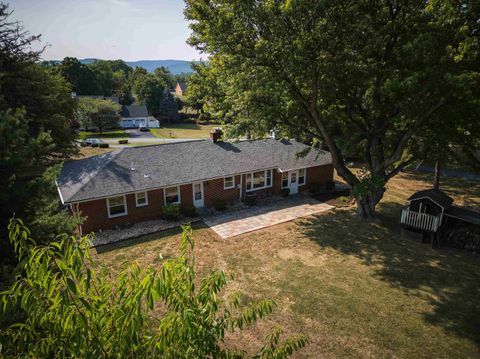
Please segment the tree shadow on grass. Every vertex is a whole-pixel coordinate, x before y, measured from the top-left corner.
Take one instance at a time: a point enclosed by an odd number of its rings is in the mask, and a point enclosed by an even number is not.
[[[440,326],[457,335],[480,343],[480,261],[462,252],[449,253],[431,249],[430,245],[416,242],[402,236],[399,230],[393,229],[388,225],[392,222],[391,213],[398,213],[400,205],[388,202],[383,204],[383,210],[387,220],[381,224],[365,222],[356,218],[353,211],[339,211],[318,215],[314,218],[304,219],[300,226],[305,235],[322,247],[334,249],[344,254],[357,257],[366,265],[375,266],[375,271],[379,279],[389,282],[392,286],[402,289],[410,295],[415,295],[426,299],[431,303],[433,310],[423,314],[426,321],[434,325]]]

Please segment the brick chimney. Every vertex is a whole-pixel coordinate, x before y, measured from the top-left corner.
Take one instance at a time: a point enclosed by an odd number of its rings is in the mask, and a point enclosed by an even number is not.
[[[213,143],[221,142],[222,134],[222,129],[219,127],[215,127],[210,133],[210,139],[211,139]]]

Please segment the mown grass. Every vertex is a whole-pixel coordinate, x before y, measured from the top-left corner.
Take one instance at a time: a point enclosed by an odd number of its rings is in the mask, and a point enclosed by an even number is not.
[[[218,125],[201,125],[193,123],[178,123],[172,124],[162,123],[161,128],[155,129],[151,129],[150,132],[155,136],[161,138],[190,138],[194,139],[201,138],[209,138],[209,133],[214,127],[218,127]]]
[[[480,330],[480,260],[468,253],[446,250],[437,250],[401,234],[398,224],[399,211],[405,200],[413,191],[429,186],[431,176],[403,173],[389,183],[387,192],[379,208],[382,221],[378,223],[367,223],[356,218],[353,209],[344,209],[304,218],[225,240],[218,237],[208,227],[196,226],[193,236],[196,242],[196,264],[199,272],[204,274],[217,267],[235,276],[224,296],[240,291],[244,302],[266,298],[274,299],[279,304],[272,316],[240,333],[229,335],[225,344],[230,347],[244,348],[250,353],[259,349],[265,336],[274,325],[282,326],[287,334],[306,333],[310,338],[310,344],[294,357],[301,358],[336,357],[388,358],[479,358]],[[180,230],[173,230],[100,248],[94,260],[114,274],[135,260],[145,267],[161,265],[160,252],[164,258],[179,255]],[[443,181],[443,188],[454,197],[457,203],[467,203],[473,207],[480,206],[480,184],[456,179]]]
[[[128,134],[123,130],[114,130],[112,131],[105,131],[101,134],[98,132],[92,132],[80,131],[78,134],[78,138],[82,140],[88,138],[127,138]]]
[[[78,155],[70,158],[73,160],[81,159],[85,158],[103,154],[109,152],[116,150],[116,148],[110,148],[112,147],[107,148],[91,147],[80,147],[80,151]]]

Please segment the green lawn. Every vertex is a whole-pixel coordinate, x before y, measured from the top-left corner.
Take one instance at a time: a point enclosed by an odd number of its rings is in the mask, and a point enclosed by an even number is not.
[[[259,349],[264,337],[274,325],[280,325],[289,334],[305,332],[310,338],[310,344],[298,354],[296,358],[338,357],[387,358],[478,358],[480,339],[480,261],[467,253],[444,250],[432,250],[428,244],[423,244],[401,234],[398,226],[399,210],[411,192],[428,186],[432,176],[403,173],[389,183],[387,194],[379,207],[382,223],[366,223],[355,218],[353,209],[344,209],[304,218],[225,240],[219,238],[208,228],[197,226],[193,236],[196,241],[196,264],[200,273],[206,273],[214,268],[221,268],[235,277],[224,296],[240,291],[243,303],[264,298],[274,299],[279,304],[272,316],[240,333],[229,335],[225,344],[230,347],[244,348],[250,353]],[[100,248],[94,259],[114,274],[127,264],[136,260],[144,267],[161,265],[160,252],[165,259],[179,254],[180,234],[177,229]],[[444,189],[460,203],[476,207],[480,205],[480,184],[458,180],[443,180]]]
[[[124,130],[115,130],[111,131],[105,131],[101,134],[98,132],[90,132],[80,131],[78,135],[79,140],[80,139],[93,138],[127,138],[128,136],[125,132]]]
[[[200,125],[192,123],[186,123],[166,124],[162,124],[161,128],[155,129],[150,129],[150,132],[155,136],[161,138],[193,138],[209,138],[209,133],[214,127],[218,127],[218,125]]]

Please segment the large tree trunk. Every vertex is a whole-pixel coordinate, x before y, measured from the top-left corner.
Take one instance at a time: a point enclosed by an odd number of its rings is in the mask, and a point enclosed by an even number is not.
[[[385,193],[385,188],[378,188],[373,194],[365,196],[358,196],[356,199],[357,204],[357,208],[356,213],[359,218],[370,220],[377,220],[376,211],[376,206],[380,201],[383,197],[384,191]]]

